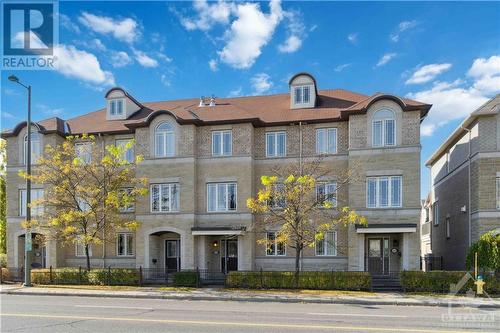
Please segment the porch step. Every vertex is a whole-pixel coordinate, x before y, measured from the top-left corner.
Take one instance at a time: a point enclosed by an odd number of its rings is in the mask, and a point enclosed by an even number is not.
[[[387,291],[398,292],[402,291],[402,288],[400,282],[399,276],[395,275],[387,275],[389,276],[381,275],[372,275],[372,289],[373,291],[382,292]]]

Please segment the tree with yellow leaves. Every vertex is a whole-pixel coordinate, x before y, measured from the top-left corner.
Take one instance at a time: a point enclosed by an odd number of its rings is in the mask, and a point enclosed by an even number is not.
[[[136,197],[147,194],[146,184],[148,180],[136,178],[136,168],[143,158],[137,155],[133,161],[127,153],[135,146],[132,139],[124,145],[105,145],[90,134],[80,136],[68,136],[61,145],[46,147],[43,156],[38,159],[36,167],[31,178],[32,182],[43,185],[44,189],[43,198],[33,202],[31,206],[43,206],[43,214],[28,222],[30,228],[36,228],[46,231],[47,238],[56,240],[64,244],[80,244],[85,250],[87,271],[91,268],[89,249],[92,244],[100,244],[107,239],[112,239],[117,230],[122,229],[135,230],[139,223],[125,213],[128,207],[134,204]],[[21,173],[22,177],[27,178],[26,173]]]
[[[355,181],[355,171],[342,173],[338,170],[335,176],[336,182],[335,188],[326,190],[318,184],[324,184],[324,179],[331,179],[329,175],[333,170],[328,170],[320,158],[307,164],[302,162],[285,167],[273,167],[270,176],[261,176],[261,182],[263,186],[258,192],[256,197],[247,199],[247,206],[253,213],[258,214],[255,220],[256,229],[267,230],[271,228],[276,231],[274,239],[261,239],[257,241],[269,248],[278,244],[282,244],[295,250],[295,282],[298,286],[299,273],[301,268],[300,263],[302,252],[306,247],[314,247],[317,242],[323,240],[327,232],[331,230],[337,225],[359,224],[367,225],[366,219],[347,206],[343,206],[335,194],[343,187],[347,186],[350,181]]]

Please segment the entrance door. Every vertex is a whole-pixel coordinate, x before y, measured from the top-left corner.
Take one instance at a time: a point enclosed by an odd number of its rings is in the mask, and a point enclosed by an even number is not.
[[[165,266],[168,272],[169,271],[179,271],[180,267],[180,240],[166,240],[166,247]]]
[[[237,271],[238,267],[238,243],[237,239],[232,239],[228,240],[221,240],[221,272]],[[226,268],[226,262],[227,264],[227,271]],[[225,257],[227,252],[227,258]]]
[[[375,274],[389,274],[389,238],[384,237],[382,238],[369,238],[368,241],[368,254],[367,252],[368,270],[369,272]]]

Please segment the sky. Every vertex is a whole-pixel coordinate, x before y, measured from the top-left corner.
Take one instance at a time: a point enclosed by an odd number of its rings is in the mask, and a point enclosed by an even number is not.
[[[370,95],[381,91],[434,104],[422,127],[422,197],[429,191],[429,174],[424,162],[462,121],[464,117],[500,91],[500,2],[301,2],[297,1],[249,2],[167,2],[161,1],[143,2],[60,1],[59,6],[59,43],[55,50],[60,64],[57,71],[1,71],[1,129],[10,128],[25,118],[26,96],[22,88],[7,81],[9,75],[14,74],[33,87],[33,120],[39,120],[55,116],[67,119],[105,107],[104,93],[112,86],[121,86],[141,102],[213,95],[221,97],[288,92],[287,81],[294,73],[305,71],[315,75],[319,89],[341,88]]]

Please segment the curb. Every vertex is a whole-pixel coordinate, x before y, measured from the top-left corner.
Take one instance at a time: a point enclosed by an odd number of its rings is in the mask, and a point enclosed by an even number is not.
[[[78,294],[66,292],[25,292],[18,290],[11,290],[9,291],[0,291],[0,294],[32,296],[63,296],[84,297],[107,298],[154,299],[200,301],[227,301],[250,302],[270,302],[293,303],[328,304],[365,305],[381,305],[404,306],[423,306],[446,307],[472,307],[500,309],[500,304],[486,304],[478,305],[455,302],[451,303],[440,301],[409,301],[387,300],[350,299],[328,298],[320,298],[316,299],[310,298],[291,298],[269,297],[263,297],[221,296],[185,295],[170,295],[160,294],[154,295],[128,294],[118,293],[114,294],[92,293],[78,293]]]

